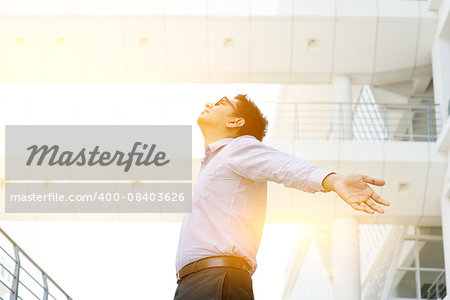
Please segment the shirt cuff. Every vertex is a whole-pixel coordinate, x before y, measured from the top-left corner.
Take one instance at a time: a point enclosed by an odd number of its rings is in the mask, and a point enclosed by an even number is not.
[[[311,187],[315,190],[322,192],[327,192],[327,190],[323,187],[322,183],[326,176],[327,176],[330,174],[336,174],[336,172],[323,169],[321,169],[319,168],[311,173],[310,178],[312,185]]]

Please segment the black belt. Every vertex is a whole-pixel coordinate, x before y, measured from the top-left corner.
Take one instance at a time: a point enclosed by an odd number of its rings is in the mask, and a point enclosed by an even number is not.
[[[251,269],[249,265],[241,258],[233,256],[213,256],[209,257],[203,258],[188,264],[179,270],[176,274],[177,280],[178,285],[184,277],[188,275],[204,269],[218,267],[229,267],[244,270],[248,272],[251,276]]]

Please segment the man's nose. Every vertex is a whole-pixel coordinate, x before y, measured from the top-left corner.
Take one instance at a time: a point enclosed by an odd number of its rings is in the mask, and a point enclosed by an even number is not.
[[[206,102],[205,107],[211,109],[214,105],[211,103],[207,103]]]

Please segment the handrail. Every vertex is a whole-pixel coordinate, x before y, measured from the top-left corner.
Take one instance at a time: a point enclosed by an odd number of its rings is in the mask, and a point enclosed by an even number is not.
[[[428,300],[437,299],[441,300],[445,297],[447,293],[446,289],[445,276],[445,271],[442,271],[432,284],[428,289],[426,293],[427,299]]]
[[[0,233],[11,243],[14,248],[16,256],[16,260],[4,249],[0,245],[0,249],[10,257],[14,261],[15,265],[15,270],[13,275],[8,269],[8,273],[12,275],[14,279],[13,282],[13,287],[5,286],[11,291],[10,300],[17,299],[22,299],[18,294],[19,283],[24,286],[27,290],[37,298],[40,299],[36,294],[21,281],[19,280],[20,268],[44,290],[44,297],[41,299],[45,299],[47,295],[52,295],[48,290],[48,286],[46,280],[48,280],[69,300],[73,300],[51,277],[19,246],[14,241],[1,227],[0,229]],[[27,271],[24,267],[20,265],[20,260],[19,255],[24,257],[40,272],[45,282],[42,284]],[[3,286],[5,284],[2,282]]]
[[[313,139],[364,140],[375,141],[379,140],[410,141],[421,141],[432,142],[436,141],[442,127],[442,123],[439,104],[425,103],[354,102],[322,101],[315,102],[311,101],[281,100],[282,101],[263,102],[258,103],[276,104],[274,121],[269,123],[269,135],[273,138]]]

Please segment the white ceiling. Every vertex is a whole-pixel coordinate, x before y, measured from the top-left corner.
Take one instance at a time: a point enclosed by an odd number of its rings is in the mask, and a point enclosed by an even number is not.
[[[254,82],[277,83],[330,83],[334,74],[346,74],[351,76],[355,84],[380,84],[404,81],[425,74],[431,74],[431,47],[436,27],[436,16],[428,10],[424,1],[370,0],[272,1],[240,1],[235,5],[222,1],[121,1],[54,1],[50,0],[37,2],[28,0],[12,1],[0,0],[0,81],[150,82]]]

